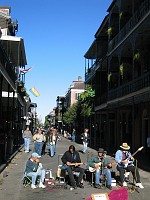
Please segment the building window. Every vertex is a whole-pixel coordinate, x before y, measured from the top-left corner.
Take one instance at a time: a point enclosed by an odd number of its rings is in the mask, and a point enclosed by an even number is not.
[[[82,93],[75,93],[75,100],[80,100],[80,94]]]

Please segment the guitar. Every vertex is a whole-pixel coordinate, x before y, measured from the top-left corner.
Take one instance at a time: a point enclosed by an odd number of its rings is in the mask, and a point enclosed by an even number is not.
[[[102,162],[98,162],[100,163],[93,163],[99,166],[95,167],[94,168],[89,166],[89,168],[88,168],[90,172],[92,172],[96,171],[96,170],[101,168]],[[117,163],[115,162],[113,162],[109,164],[113,165],[117,165]],[[107,168],[107,167],[108,166],[104,167]]]
[[[75,166],[76,164],[80,165],[84,165],[84,163],[80,162],[82,163],[70,163],[70,165],[68,166],[67,164],[63,164],[61,168],[64,169],[66,169],[70,166]]]
[[[126,159],[121,162],[123,163],[125,168],[127,167],[129,162],[130,158],[134,156],[140,151],[144,148],[143,146],[139,148],[137,148],[139,149]],[[127,163],[126,164],[126,162],[127,162]]]

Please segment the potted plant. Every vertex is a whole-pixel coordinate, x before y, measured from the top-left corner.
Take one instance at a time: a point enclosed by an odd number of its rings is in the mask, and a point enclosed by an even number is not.
[[[108,35],[110,36],[112,33],[112,27],[108,27],[107,32]]]
[[[24,86],[22,89],[21,87],[21,92],[26,92],[26,88]]]
[[[120,74],[123,80],[124,70],[124,65],[123,62],[120,66]]]
[[[133,57],[134,60],[140,60],[140,52],[139,51],[135,53]]]
[[[18,84],[19,88],[20,87],[24,86],[24,82],[23,81],[19,81]]]
[[[108,75],[108,81],[109,83],[112,75],[111,71]]]

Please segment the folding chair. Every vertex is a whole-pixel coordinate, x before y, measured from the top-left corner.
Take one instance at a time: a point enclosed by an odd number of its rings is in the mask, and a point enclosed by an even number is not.
[[[27,187],[27,186],[32,184],[32,178],[31,177],[27,175],[26,171],[24,169],[24,175],[22,180],[24,188]],[[40,181],[40,176],[37,176],[36,183],[36,185],[38,185]]]
[[[22,180],[24,188],[25,186],[26,188],[29,184],[30,186],[32,182],[31,177],[27,176],[26,172],[24,170],[24,175]]]

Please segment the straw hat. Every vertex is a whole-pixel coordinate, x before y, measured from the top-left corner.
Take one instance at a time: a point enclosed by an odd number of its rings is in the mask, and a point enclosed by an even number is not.
[[[129,150],[130,148],[130,146],[126,143],[122,143],[122,145],[120,147],[124,150]]]

